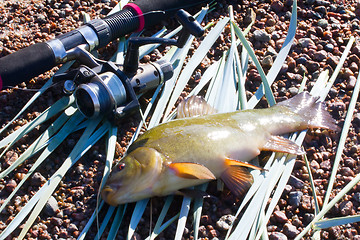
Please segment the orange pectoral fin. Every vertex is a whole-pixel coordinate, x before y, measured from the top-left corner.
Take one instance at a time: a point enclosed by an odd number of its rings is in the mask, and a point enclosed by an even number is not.
[[[214,175],[209,169],[204,166],[200,164],[187,162],[176,162],[178,163],[173,163],[169,164],[169,168],[173,170],[177,176],[184,178],[195,179],[207,179],[212,180],[217,178]]]
[[[287,153],[291,154],[298,155],[304,154],[304,152],[301,148],[301,147],[297,145],[297,144],[290,140],[280,136],[271,136],[271,138],[266,143],[261,150],[270,151],[280,152]]]

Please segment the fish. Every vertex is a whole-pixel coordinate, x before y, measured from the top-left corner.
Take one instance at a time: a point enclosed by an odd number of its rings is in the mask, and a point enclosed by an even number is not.
[[[327,111],[324,102],[316,101],[319,99],[312,96],[307,92],[302,92],[287,100],[280,102],[269,108],[245,110],[225,113],[218,113],[201,97],[192,97],[180,103],[177,109],[178,117],[174,120],[159,125],[150,129],[140,136],[129,147],[126,154],[112,170],[110,176],[101,192],[102,199],[110,205],[115,206],[126,203],[135,202],[147,198],[157,196],[164,196],[180,192],[184,189],[217,179],[221,179],[234,195],[239,197],[245,194],[253,182],[253,178],[250,172],[253,169],[264,170],[260,167],[249,162],[263,151],[270,151],[281,152],[296,155],[304,154],[302,148],[292,141],[280,135],[312,128],[322,128],[337,131],[338,127],[335,121]]]

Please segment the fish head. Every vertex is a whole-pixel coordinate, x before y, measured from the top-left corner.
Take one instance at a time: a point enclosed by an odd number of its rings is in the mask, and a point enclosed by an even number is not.
[[[101,193],[103,199],[110,205],[115,206],[129,202],[133,202],[152,196],[152,187],[162,170],[164,156],[155,149],[146,147],[138,147],[127,155],[113,168],[109,178]]]

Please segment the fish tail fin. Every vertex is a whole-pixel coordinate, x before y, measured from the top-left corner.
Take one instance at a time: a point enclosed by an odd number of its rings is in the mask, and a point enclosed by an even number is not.
[[[338,131],[339,129],[334,118],[330,114],[326,109],[325,103],[317,100],[320,98],[311,96],[309,92],[301,92],[295,96],[285,101],[281,102],[276,105],[281,106],[286,106],[294,112],[302,116],[307,123],[309,128],[322,128],[329,129],[334,131]]]

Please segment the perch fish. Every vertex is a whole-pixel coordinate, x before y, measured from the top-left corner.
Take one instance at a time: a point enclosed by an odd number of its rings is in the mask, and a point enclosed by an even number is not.
[[[256,109],[224,113],[216,113],[202,98],[192,97],[178,105],[178,119],[157,126],[149,130],[139,137],[129,148],[126,155],[114,168],[106,184],[101,193],[104,200],[109,204],[114,206],[154,196],[163,196],[175,193],[182,189],[201,184],[214,179],[220,178],[235,195],[240,196],[246,192],[254,180],[248,169],[262,169],[247,162],[261,153],[259,152],[263,150],[281,152],[297,155],[304,153],[300,146],[280,135],[310,128],[324,128],[333,130],[337,129],[335,121],[326,110],[324,103],[318,101],[307,92],[303,92],[287,100],[265,109]]]

